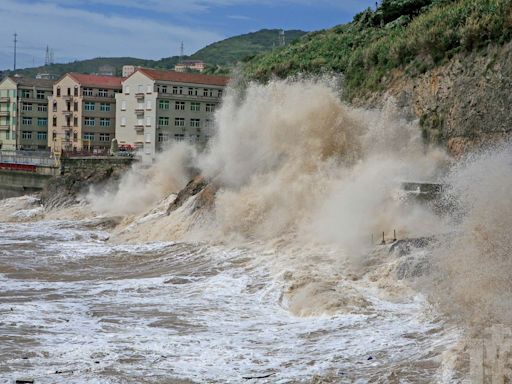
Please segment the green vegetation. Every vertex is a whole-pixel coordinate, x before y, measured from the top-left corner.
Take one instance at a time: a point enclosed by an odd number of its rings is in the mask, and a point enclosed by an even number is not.
[[[193,54],[189,59],[198,59],[206,62],[211,65],[218,66],[224,66],[232,64],[242,60],[245,60],[258,54],[272,50],[274,46],[278,46],[278,29],[264,29],[257,32],[240,35],[229,38],[209,45]],[[303,36],[306,32],[298,30],[289,30],[285,31],[286,41],[289,43],[294,41]]]
[[[273,76],[283,77],[301,73],[309,73],[340,72],[344,74],[346,95],[349,99],[383,89],[390,82],[396,71],[404,71],[411,76],[415,76],[445,62],[458,53],[466,53],[485,46],[490,43],[503,44],[512,38],[512,2],[508,0],[383,0],[376,12],[369,9],[355,16],[353,22],[326,30],[308,34],[289,46],[256,57],[245,64],[245,71],[252,79],[267,80]]]
[[[231,65],[263,52],[270,51],[278,42],[278,29],[265,29],[256,32],[233,37],[211,44],[190,56],[185,56],[183,60],[203,60],[210,68],[209,73],[228,73]],[[115,67],[117,75],[121,75],[121,69],[123,65],[133,65],[159,69],[172,69],[179,61],[179,56],[175,56],[156,60],[148,60],[128,57],[112,58],[98,58],[63,64],[54,64],[47,66],[17,70],[21,75],[34,78],[37,73],[50,73],[59,76],[69,72],[90,73],[96,73],[101,66],[108,65]],[[304,35],[305,31],[291,30],[285,32],[287,41],[291,42]],[[8,75],[9,71],[4,72]]]

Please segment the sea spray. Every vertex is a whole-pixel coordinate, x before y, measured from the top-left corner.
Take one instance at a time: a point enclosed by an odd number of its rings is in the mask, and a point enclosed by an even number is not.
[[[191,170],[192,160],[196,155],[196,148],[184,142],[177,142],[171,144],[168,148],[157,156],[154,163],[149,168],[143,164],[135,163],[129,172],[125,173],[118,183],[111,183],[104,186],[92,186],[86,195],[86,199],[90,204],[93,210],[102,214],[123,216],[143,213],[153,207],[165,197],[172,193],[176,193],[185,186],[192,174]]]

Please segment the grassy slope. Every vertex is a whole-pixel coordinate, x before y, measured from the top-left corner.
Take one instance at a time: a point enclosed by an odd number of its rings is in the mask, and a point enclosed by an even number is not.
[[[328,71],[342,72],[345,76],[347,98],[351,98],[384,89],[391,79],[394,70],[401,70],[411,76],[415,76],[445,62],[458,52],[468,52],[493,43],[504,43],[512,38],[512,1],[505,0],[433,0],[429,6],[424,7],[416,14],[412,13],[392,20],[382,18],[382,7],[375,12],[368,10],[356,16],[352,23],[338,26],[328,30],[308,34],[290,46],[270,53],[260,55],[245,64],[245,71],[250,77],[260,80],[266,80],[273,76],[284,77],[299,73],[320,73]],[[390,0],[386,3],[398,2],[407,3],[415,0]]]
[[[263,30],[253,33],[232,37],[212,44],[198,51],[189,57],[185,57],[185,59],[203,59],[207,64],[214,65],[228,65],[233,64],[249,56],[253,56],[259,53],[271,50],[278,37],[278,30]],[[98,58],[73,62],[64,64],[54,64],[49,66],[23,69],[16,72],[33,78],[37,73],[52,73],[59,76],[69,72],[92,73],[97,72],[99,67],[103,65],[111,65],[115,67],[119,76],[121,73],[121,66],[129,64],[160,69],[172,69],[179,61],[179,57],[175,56],[158,60],[148,60],[128,57],[112,58]],[[287,41],[295,40],[306,33],[302,31],[286,31]]]

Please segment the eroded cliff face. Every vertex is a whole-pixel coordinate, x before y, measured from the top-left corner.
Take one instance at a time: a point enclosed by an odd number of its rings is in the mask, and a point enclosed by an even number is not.
[[[394,72],[390,86],[384,94],[374,94],[366,101],[358,100],[355,104],[377,106],[390,97],[393,97],[409,118],[419,118],[423,136],[428,142],[447,146],[454,155],[458,155],[470,149],[491,143],[499,142],[507,138],[512,130],[512,41],[502,46],[490,46],[485,49],[473,52],[468,55],[457,55],[447,64],[433,69],[419,76],[412,77],[404,72]]]

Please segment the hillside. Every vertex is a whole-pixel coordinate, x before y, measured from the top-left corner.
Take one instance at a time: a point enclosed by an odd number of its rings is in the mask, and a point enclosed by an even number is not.
[[[264,52],[272,50],[274,46],[278,46],[278,29],[264,29],[257,32],[250,33],[232,37],[209,45],[190,56],[191,59],[197,59],[202,60],[212,65],[228,65],[255,55]],[[287,43],[291,43],[307,33],[299,30],[289,30],[284,32]]]
[[[286,48],[257,56],[245,64],[245,72],[249,78],[265,81],[275,75],[282,78],[300,73],[317,74],[328,72],[343,73],[345,81],[344,98],[360,105],[379,105],[389,93],[396,97],[402,107],[421,122],[424,136],[428,141],[451,145],[455,142],[464,143],[482,141],[482,137],[495,131],[508,134],[512,115],[508,106],[512,101],[510,90],[510,67],[512,28],[512,3],[508,0],[384,0],[375,12],[369,9],[355,16],[353,22],[322,31],[308,34]]]
[[[182,59],[199,59],[205,61],[207,65],[213,66],[215,69],[219,65],[228,66],[244,59],[248,56],[253,56],[257,54],[271,50],[277,43],[279,30],[264,29],[256,32],[232,37],[209,45],[190,56],[186,56]],[[173,57],[163,58],[159,60],[150,60],[128,57],[98,58],[78,61],[62,64],[54,64],[47,66],[28,68],[17,70],[17,73],[23,74],[24,76],[33,77],[38,73],[51,73],[59,76],[68,72],[95,73],[102,65],[110,65],[116,68],[117,75],[120,75],[122,66],[128,64],[160,69],[172,69],[179,61],[178,55]],[[285,32],[288,43],[307,33],[303,31],[292,30]],[[11,73],[9,71],[4,71],[5,76]]]
[[[471,51],[482,47],[492,42],[503,43],[510,40],[512,33],[511,1],[506,0],[384,0],[376,11],[368,10],[356,15],[352,23],[337,26],[328,30],[311,33],[284,49],[258,56],[246,64],[246,72],[252,77],[262,80],[268,79],[272,75],[283,77],[302,72],[315,73],[331,71],[344,73],[349,97],[359,96],[367,92],[385,88],[391,81],[390,71],[401,70],[412,76],[416,76],[436,66],[444,63],[458,53]]]

